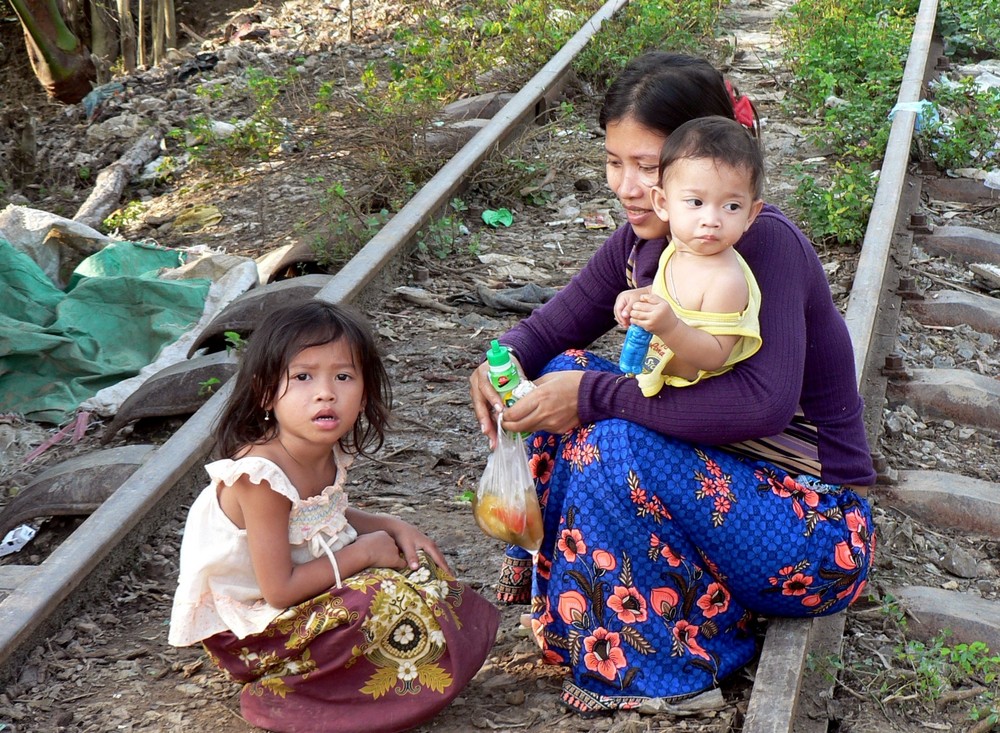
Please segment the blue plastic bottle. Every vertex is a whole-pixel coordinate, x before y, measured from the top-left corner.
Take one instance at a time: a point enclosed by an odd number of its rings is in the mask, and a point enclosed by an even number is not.
[[[641,374],[643,370],[643,364],[646,357],[652,334],[634,323],[627,330],[619,362],[620,369],[627,374]]]

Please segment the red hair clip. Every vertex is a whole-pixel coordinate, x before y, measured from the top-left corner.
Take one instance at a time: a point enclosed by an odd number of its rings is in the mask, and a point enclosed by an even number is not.
[[[747,96],[743,95],[737,96],[734,88],[729,80],[725,80],[725,84],[731,100],[734,112],[735,119],[742,125],[752,132],[755,132],[757,128],[757,120],[752,103]]]

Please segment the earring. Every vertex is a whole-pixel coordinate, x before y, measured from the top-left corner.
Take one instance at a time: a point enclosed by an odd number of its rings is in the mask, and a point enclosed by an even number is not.
[[[270,420],[270,411],[266,410],[265,409],[264,420],[265,422]]]

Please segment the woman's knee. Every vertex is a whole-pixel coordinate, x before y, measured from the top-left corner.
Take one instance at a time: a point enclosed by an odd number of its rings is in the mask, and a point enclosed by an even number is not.
[[[615,365],[591,352],[582,350],[567,350],[552,359],[543,369],[541,374],[563,371],[588,371],[615,372],[619,371]]]

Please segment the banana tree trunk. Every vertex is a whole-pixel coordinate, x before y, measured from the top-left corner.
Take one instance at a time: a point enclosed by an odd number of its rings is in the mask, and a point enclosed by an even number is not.
[[[56,0],[10,0],[21,22],[30,61],[36,76],[50,98],[69,105],[78,102],[90,91],[97,76],[95,67],[88,50],[68,28],[59,10]]]

